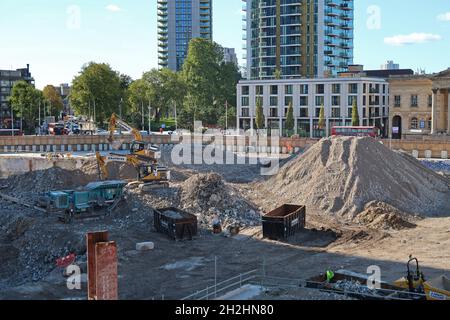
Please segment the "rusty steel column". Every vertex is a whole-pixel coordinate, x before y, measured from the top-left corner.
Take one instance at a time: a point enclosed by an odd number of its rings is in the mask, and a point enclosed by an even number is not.
[[[88,296],[88,300],[118,300],[118,291],[117,250],[116,243],[112,241],[108,241],[108,231],[104,231],[100,232],[86,233],[87,245],[87,256]]]

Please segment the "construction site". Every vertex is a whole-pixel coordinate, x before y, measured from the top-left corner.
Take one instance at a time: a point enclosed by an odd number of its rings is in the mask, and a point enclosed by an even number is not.
[[[113,266],[104,266],[113,276],[113,298],[146,300],[219,299],[295,300],[390,299],[450,299],[450,164],[448,160],[421,162],[405,152],[392,150],[373,138],[339,137],[326,138],[284,154],[266,154],[266,160],[251,161],[255,151],[248,147],[242,152],[224,147],[220,150],[234,160],[233,164],[178,164],[173,158],[175,144],[147,144],[135,131],[129,150],[121,151],[40,153],[36,152],[1,155],[0,206],[0,299],[55,299],[72,300],[101,299],[99,291],[91,294],[91,281],[101,281],[92,273],[88,239],[96,238],[112,246]],[[33,159],[47,165],[14,172],[6,170],[24,159]],[[69,289],[70,266],[79,266],[81,288]],[[261,171],[273,157],[279,157],[279,171],[272,175],[261,175]],[[379,288],[373,288],[365,282],[374,266],[380,270]]]

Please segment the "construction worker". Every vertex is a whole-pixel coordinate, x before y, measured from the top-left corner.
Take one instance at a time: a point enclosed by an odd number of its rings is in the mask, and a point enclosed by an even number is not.
[[[331,283],[331,282],[334,278],[334,273],[331,269],[330,267],[326,272],[326,276],[328,284],[329,283]]]

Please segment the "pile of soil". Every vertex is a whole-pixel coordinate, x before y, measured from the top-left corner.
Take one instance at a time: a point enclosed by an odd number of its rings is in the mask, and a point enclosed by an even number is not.
[[[372,201],[366,205],[364,211],[357,215],[356,220],[370,228],[377,229],[387,229],[400,230],[404,229],[415,228],[416,224],[407,220],[412,220],[410,215],[403,213],[394,207],[386,203],[378,201]]]
[[[180,204],[183,209],[198,216],[200,224],[211,226],[213,218],[216,216],[221,220],[223,226],[236,225],[254,226],[259,224],[261,216],[257,211],[256,207],[241,196],[238,191],[226,184],[221,176],[215,173],[195,175],[185,181],[181,186],[181,200]]]
[[[420,162],[409,156],[400,152],[394,152],[372,138],[334,137],[323,139],[314,145],[302,156],[283,167],[277,175],[257,187],[263,188],[266,193],[274,195],[268,200],[278,204],[289,203],[305,204],[310,210],[353,220],[357,214],[364,210],[366,204],[374,200],[389,203],[404,212],[428,216],[445,216],[450,214],[450,180],[423,166]]]

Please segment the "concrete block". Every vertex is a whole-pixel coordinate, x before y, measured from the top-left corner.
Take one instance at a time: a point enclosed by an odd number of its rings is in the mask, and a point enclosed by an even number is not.
[[[413,150],[412,153],[412,157],[417,158],[419,157],[419,151],[417,150]]]
[[[69,144],[67,147],[67,151],[71,152],[72,150],[72,145]]]
[[[62,144],[61,146],[60,144],[61,152],[65,152],[65,148],[66,149],[64,144]]]
[[[99,144],[98,149],[100,150],[98,151],[103,151],[103,144]]]
[[[5,145],[4,148],[4,152],[8,152],[8,146]]]
[[[448,159],[448,151],[442,151],[441,154],[441,158],[444,159]]]
[[[53,145],[53,151],[56,152],[58,151],[58,146],[57,145]]]
[[[30,146],[28,145],[26,146],[25,147],[25,151],[28,152],[30,151]]]
[[[85,152],[89,151],[89,145],[85,144],[84,146],[84,150]]]
[[[23,148],[20,144],[18,147],[17,145],[17,150],[18,152],[22,152],[23,150]]]
[[[428,159],[432,158],[432,151],[430,150],[426,150],[425,153],[425,158]]]
[[[32,152],[36,152],[37,151],[37,147],[38,146],[34,145],[32,147]]]
[[[154,248],[154,243],[152,242],[144,242],[140,243],[137,243],[136,246],[136,250],[139,251],[146,251],[153,250]]]
[[[46,151],[49,152],[53,151],[52,150],[52,146],[51,145],[47,145]]]
[[[77,150],[76,151],[80,152],[81,150],[81,145],[79,144],[77,144]]]
[[[97,150],[97,148],[95,144],[92,144],[91,146],[91,150],[94,152],[98,151]]]

